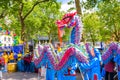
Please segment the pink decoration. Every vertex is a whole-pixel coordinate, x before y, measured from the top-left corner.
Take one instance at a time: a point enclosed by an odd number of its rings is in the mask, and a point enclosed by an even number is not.
[[[55,70],[61,70],[59,69],[63,68],[64,64],[65,65],[68,60],[70,56],[74,56],[81,62],[85,62],[83,63],[87,62],[87,58],[86,57],[81,54],[83,53],[81,53],[74,48],[72,47],[68,48],[65,52],[62,58],[59,62],[60,63],[57,63],[49,47],[50,46],[44,46],[42,53],[41,53],[39,58],[34,60],[35,65],[38,65],[42,60],[45,54],[43,53],[47,53],[47,56],[53,66]],[[40,49],[39,48],[39,50],[40,50]]]

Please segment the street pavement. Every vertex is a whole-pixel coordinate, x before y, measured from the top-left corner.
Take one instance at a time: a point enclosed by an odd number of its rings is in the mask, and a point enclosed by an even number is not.
[[[45,78],[43,76],[41,79],[39,78],[37,73],[27,73],[19,72],[16,72],[12,73],[3,73],[3,79],[1,80],[45,80]],[[82,80],[79,73],[77,75],[77,80]],[[56,80],[57,80],[57,79],[56,78]]]

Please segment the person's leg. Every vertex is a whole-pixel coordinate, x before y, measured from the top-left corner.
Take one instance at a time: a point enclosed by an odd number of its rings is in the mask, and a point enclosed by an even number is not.
[[[24,60],[20,60],[21,62],[21,71],[24,72],[25,70]]]
[[[28,67],[27,69],[27,63],[28,62],[24,61],[24,71],[27,72],[28,70],[27,71]]]
[[[2,70],[0,70],[0,80],[2,80]]]
[[[6,62],[4,68],[5,72],[7,72],[7,64]]]
[[[108,80],[109,73],[106,71],[105,78],[105,80]]]
[[[20,65],[20,61],[18,61],[17,64],[17,70],[20,71],[21,66]]]
[[[30,65],[27,61],[26,66],[26,72],[30,72]]]
[[[30,72],[34,72],[35,70],[34,69],[35,67],[34,62],[31,62],[30,65]]]
[[[111,72],[110,75],[110,80],[114,80],[114,74],[115,76],[114,72]]]

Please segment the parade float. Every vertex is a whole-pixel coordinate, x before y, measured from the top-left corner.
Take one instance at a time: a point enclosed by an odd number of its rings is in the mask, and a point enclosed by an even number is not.
[[[60,28],[62,30],[66,27],[70,28],[73,27],[72,31],[71,32],[70,44],[65,47],[65,48],[60,52],[64,54],[60,57],[62,58],[57,58],[54,48],[50,45],[52,44],[49,44],[44,46],[40,45],[42,46],[38,46],[38,54],[35,55],[37,55],[37,59],[34,60],[34,62],[37,68],[38,66],[38,68],[46,64],[47,63],[49,67],[50,67],[54,70],[57,71],[58,76],[59,75],[65,71],[68,67],[69,66],[75,62],[80,63],[86,63],[87,61],[87,56],[85,56],[83,50],[80,50],[80,42],[81,38],[82,26],[81,20],[79,18],[76,13],[71,13],[64,15],[64,16],[62,20],[58,20],[57,22],[59,30],[60,32]],[[65,74],[68,75],[73,75],[71,74]],[[68,26],[65,25],[68,24]]]
[[[23,45],[22,41],[21,41],[19,36],[18,36],[14,33],[12,32],[14,31],[4,30],[3,30],[1,26],[0,28],[0,53],[2,53],[4,51],[8,51],[8,52],[12,50],[13,52],[17,54],[17,52],[18,54],[20,50],[23,51]]]
[[[0,55],[4,55],[3,54],[5,50],[8,54],[8,56],[10,52],[13,51],[14,55],[14,59],[17,59],[17,55],[20,51],[23,52],[23,44],[22,44],[19,36],[18,36],[14,33],[12,32],[14,31],[4,30],[3,30],[1,26],[0,29]],[[17,66],[16,62],[12,63],[8,63],[8,67],[7,68],[8,72],[16,72],[17,70]]]
[[[80,69],[82,74],[84,75],[89,74],[87,72],[88,68],[87,70],[81,68],[84,67],[80,64],[84,64],[89,63],[88,58],[90,58],[89,54],[91,54],[91,49],[89,44],[84,45],[84,48],[81,48],[80,39],[81,41],[82,34],[81,36],[82,30],[82,25],[83,27],[81,20],[77,15],[76,11],[75,13],[69,13],[64,15],[62,19],[63,20],[58,20],[57,22],[59,35],[59,39],[62,41],[60,38],[61,38],[63,34],[62,33],[64,28],[72,28],[72,30],[71,32],[69,45],[65,46],[65,47],[61,52],[63,55],[59,58],[57,57],[53,47],[52,48],[51,44],[43,45],[39,45],[38,48],[38,54],[34,54],[36,55],[36,60],[35,58],[34,62],[37,68],[41,68],[39,67],[44,66],[47,64],[52,68],[50,69],[52,69],[59,74],[64,72],[71,64],[75,62],[76,63],[77,63]],[[120,56],[120,46],[116,43],[111,43],[107,49],[108,50],[105,50],[103,55],[102,56],[102,60],[97,60],[99,61],[98,64],[101,61],[103,61],[104,64],[108,63],[112,58],[114,58],[116,63],[117,63],[119,67],[120,63],[120,60],[119,62]],[[95,73],[95,76],[93,77],[95,80],[99,80],[99,79],[96,75]],[[99,53],[98,50],[95,50],[95,53]],[[94,69],[95,65],[91,66],[94,67],[91,69]],[[98,57],[99,57],[99,54],[95,55]],[[120,73],[118,70],[118,77]],[[86,52],[89,55],[85,55]],[[84,79],[87,80],[88,79],[85,79],[86,77],[84,76]],[[101,75],[99,74],[97,74],[97,75]],[[62,80],[62,79],[63,78],[59,79]],[[96,67],[99,68],[101,67]],[[90,68],[89,70],[91,71]]]

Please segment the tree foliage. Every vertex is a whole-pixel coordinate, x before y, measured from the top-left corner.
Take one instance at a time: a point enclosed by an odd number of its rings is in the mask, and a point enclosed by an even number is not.
[[[55,23],[55,20],[59,17],[58,15],[60,7],[60,4],[56,3],[56,0],[31,0],[33,1],[29,0],[6,0],[5,2],[3,1],[0,3],[7,3],[3,6],[8,6],[6,5],[10,3],[9,8],[9,13],[7,14],[7,18],[11,20],[11,22],[10,27],[7,27],[8,25],[5,24],[5,22],[4,18],[2,21],[4,22],[2,23],[6,25],[7,29],[8,28],[11,30],[15,31],[18,35],[22,36],[24,33],[24,38],[26,38],[26,40],[33,38],[35,38],[34,36],[35,34],[35,36],[41,34],[39,33],[43,33],[42,35],[47,32],[51,33],[50,32],[48,29],[51,28],[51,31],[55,26],[54,27]],[[50,26],[51,27],[46,27],[46,26]],[[48,3],[43,3],[46,2]],[[52,17],[54,18],[49,18]],[[46,31],[47,30],[49,31]],[[48,36],[48,33],[47,34]]]
[[[100,34],[98,33],[100,33],[101,23],[99,17],[96,13],[93,13],[89,14],[85,14],[83,18],[84,30],[84,34],[83,34],[85,39],[87,40],[85,41],[89,41],[93,42],[93,46],[94,45],[96,41],[101,41],[102,38]]]
[[[120,2],[117,0],[109,0],[111,1],[102,2],[99,4],[98,9],[99,9],[98,14],[101,20],[101,22],[105,24],[103,28],[104,30],[103,34],[104,33],[107,33],[102,36],[106,35],[110,37],[109,38],[108,40],[112,40],[111,39],[118,42],[120,41],[120,18],[119,20],[120,14],[119,15],[120,11]]]

